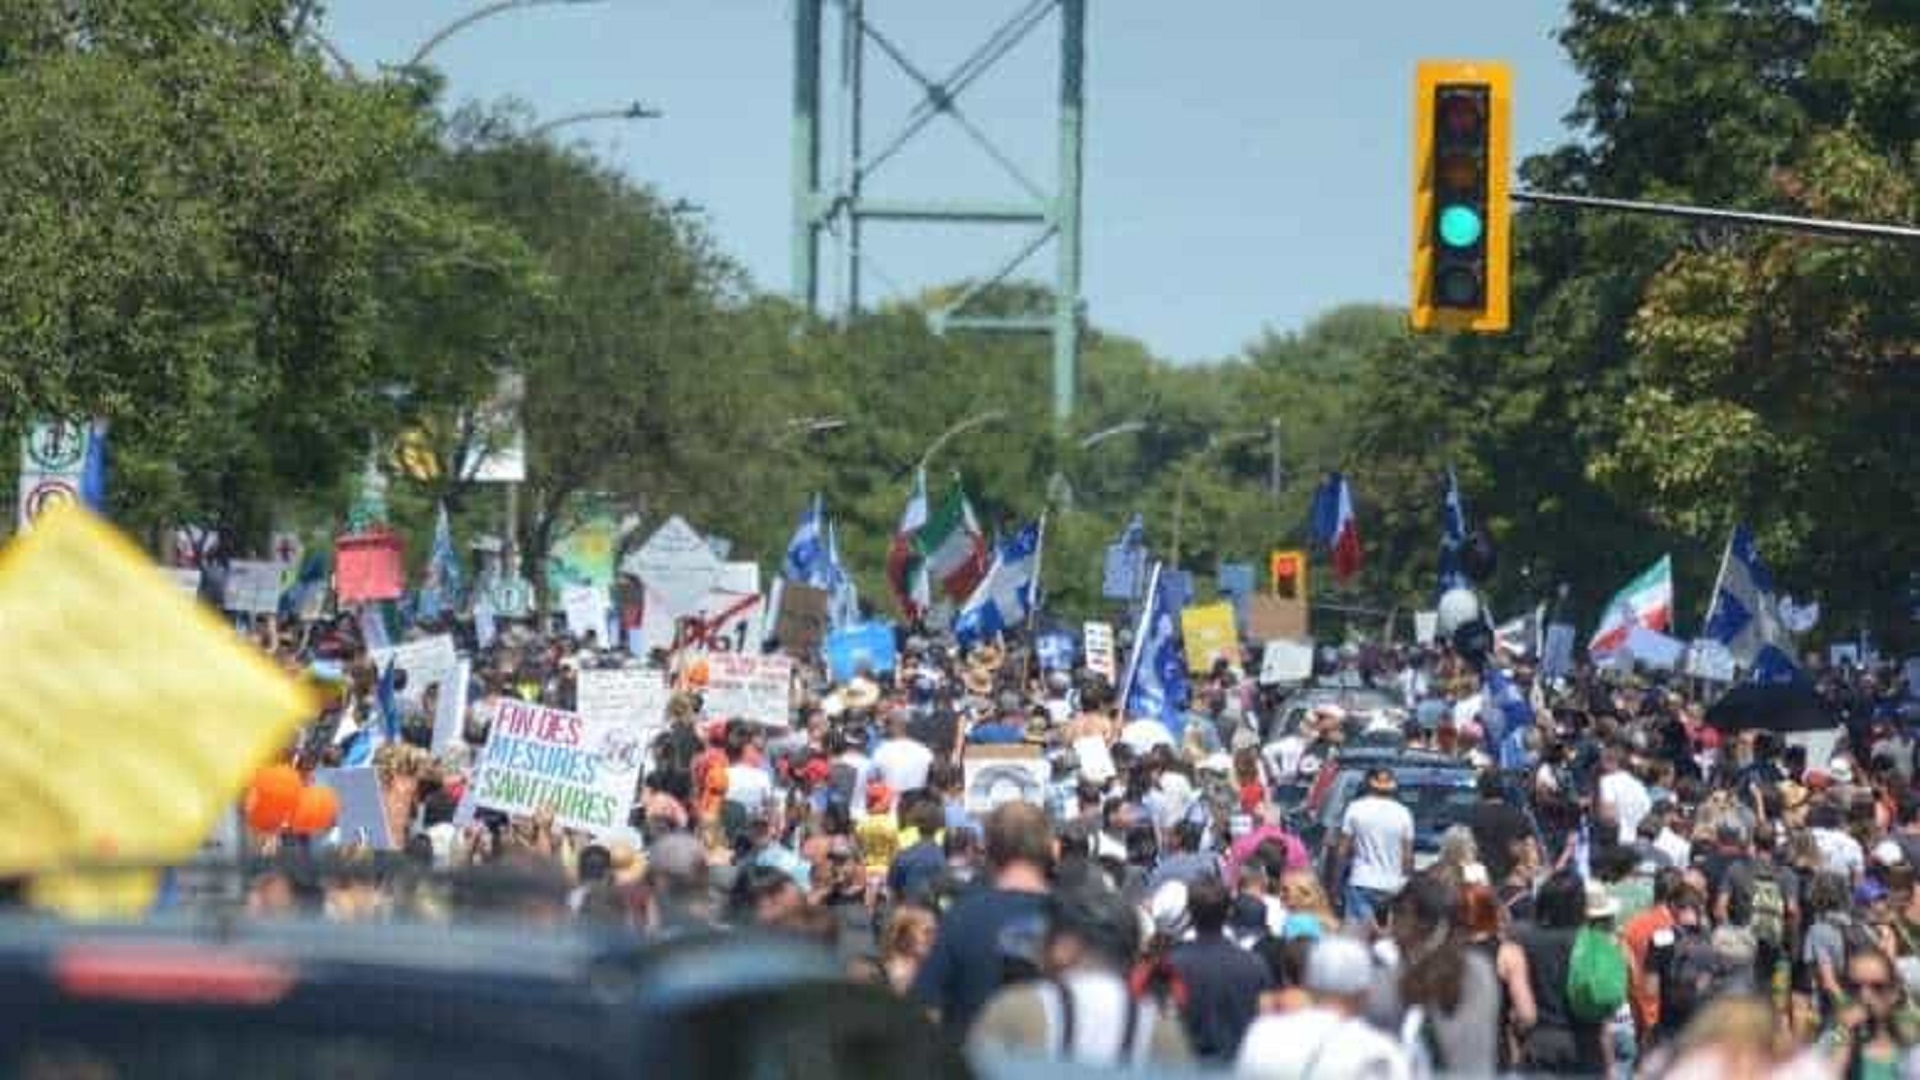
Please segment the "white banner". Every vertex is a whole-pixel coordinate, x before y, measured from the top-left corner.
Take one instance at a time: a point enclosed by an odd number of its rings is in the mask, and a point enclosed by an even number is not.
[[[580,715],[595,724],[623,724],[639,736],[644,750],[665,725],[665,711],[671,692],[662,673],[649,669],[586,669],[578,675],[576,702]]]
[[[702,695],[704,716],[742,719],[761,725],[784,728],[790,725],[790,695],[792,676],[792,660],[784,655],[759,656],[716,651],[695,664],[705,664],[706,682]]]
[[[548,808],[559,825],[599,835],[626,828],[643,761],[643,745],[636,730],[624,722],[607,720],[591,721],[581,715],[505,698],[496,705],[487,747],[474,778],[475,805],[522,816]]]

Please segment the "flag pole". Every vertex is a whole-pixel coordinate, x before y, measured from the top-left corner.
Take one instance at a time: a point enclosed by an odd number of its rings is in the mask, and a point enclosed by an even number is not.
[[[1730,531],[1728,540],[1723,548],[1723,552],[1707,609],[1702,623],[1701,632],[1704,637],[1707,626],[1711,625],[1718,606],[1722,588],[1726,580],[1727,570],[1730,562],[1732,541],[1734,533]],[[1734,531],[1739,527],[1735,524]]]
[[[1032,591],[1032,600],[1028,614],[1028,633],[1030,638],[1035,634],[1042,597],[1042,574],[1048,511],[1044,508],[1038,522],[1037,530]]]
[[[1147,626],[1153,615],[1162,565],[1157,560],[1150,575],[1148,588],[1139,619],[1136,625],[1133,645],[1126,670],[1126,674],[1119,687],[1119,703],[1122,718],[1127,715],[1128,704],[1140,657],[1145,645]]]

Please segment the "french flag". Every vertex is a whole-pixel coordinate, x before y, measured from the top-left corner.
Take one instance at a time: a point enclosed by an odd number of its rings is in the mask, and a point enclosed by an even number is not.
[[[1336,578],[1344,583],[1360,570],[1363,564],[1363,551],[1354,510],[1350,486],[1341,472],[1330,473],[1315,495],[1312,511],[1312,522],[1315,540],[1326,547],[1331,553]]]

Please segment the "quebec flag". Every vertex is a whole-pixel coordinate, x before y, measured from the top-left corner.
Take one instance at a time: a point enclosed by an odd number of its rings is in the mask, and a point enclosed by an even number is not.
[[[1497,748],[1500,767],[1507,770],[1528,768],[1531,756],[1525,747],[1525,733],[1535,725],[1535,712],[1529,700],[1502,670],[1490,665],[1484,675],[1482,720],[1489,727],[1489,736]]]
[[[1773,580],[1759,556],[1751,530],[1743,524],[1734,527],[1725,554],[1702,634],[1721,643],[1738,662],[1749,668],[1754,682],[1791,683],[1800,677],[1787,648],[1789,638],[1778,617],[1779,608]]]
[[[1447,472],[1442,507],[1443,531],[1439,565],[1438,593],[1442,594],[1453,589],[1471,587],[1471,582],[1461,566],[1461,553],[1467,541],[1468,530],[1463,502],[1455,473],[1450,467]]]
[[[988,572],[956,616],[953,632],[964,646],[987,640],[1018,627],[1027,620],[1034,607],[1038,578],[1041,536],[1039,523],[1027,526],[998,546]]]
[[[1178,608],[1172,605],[1161,580],[1162,569],[1156,565],[1128,667],[1124,691],[1125,715],[1162,721],[1176,740],[1182,737],[1185,719],[1184,710],[1188,696],[1186,665],[1178,632]]]
[[[788,581],[828,590],[832,584],[832,564],[825,531],[823,499],[817,494],[804,513],[788,545],[783,566],[783,575]]]

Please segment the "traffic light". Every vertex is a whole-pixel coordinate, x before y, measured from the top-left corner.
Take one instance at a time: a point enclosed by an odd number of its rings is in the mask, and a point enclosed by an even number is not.
[[[1308,600],[1308,562],[1304,552],[1296,550],[1272,552],[1270,558],[1270,580],[1273,594],[1282,598],[1304,602]]]
[[[1502,332],[1509,326],[1509,171],[1511,74],[1505,63],[1424,61],[1418,65],[1415,86],[1413,268],[1411,319],[1413,328]]]

